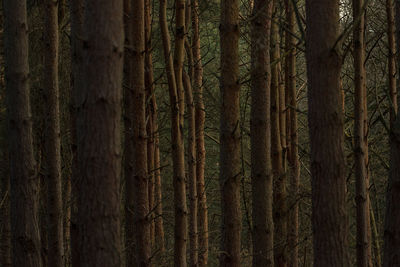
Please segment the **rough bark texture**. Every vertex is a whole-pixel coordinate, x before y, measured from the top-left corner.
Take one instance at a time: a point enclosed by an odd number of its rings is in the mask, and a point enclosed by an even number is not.
[[[35,169],[35,162],[33,152],[32,125],[29,96],[28,40],[28,36],[26,6],[26,1],[3,0],[4,28],[4,42],[6,93],[7,101],[10,172],[11,218],[12,248],[12,256],[13,266],[29,267],[36,267],[41,266],[40,245],[38,218],[38,205],[39,181]]]
[[[145,0],[145,7],[144,11],[145,19],[145,80],[146,93],[147,126],[147,133],[148,137],[147,148],[148,174],[149,178],[148,189],[150,225],[150,240],[153,247],[155,244],[155,210],[156,206],[155,199],[155,149],[155,143],[156,133],[155,129],[157,126],[157,121],[155,121],[156,113],[155,107],[154,77],[153,70],[152,53],[151,30],[152,32],[151,0]]]
[[[240,195],[240,180],[241,176],[240,159],[240,129],[239,124],[240,114],[239,97],[240,93],[239,72],[239,52],[238,48],[239,34],[239,0],[221,0],[220,40],[221,50],[221,76],[220,80],[221,102],[220,127],[220,181],[222,217],[220,264],[221,267],[235,267],[240,266],[241,222]]]
[[[368,189],[369,191],[368,170],[368,147],[366,143],[368,127],[367,121],[367,105],[366,74],[364,65],[365,57],[365,43],[364,39],[365,19],[362,9],[364,0],[353,0],[353,18],[360,18],[353,30],[353,50],[354,64],[355,104],[354,141],[355,172],[356,186],[356,221],[357,227],[356,236],[357,250],[356,248],[357,260],[357,266],[362,267],[367,267],[372,265],[371,256],[370,227],[369,204]]]
[[[188,182],[189,194],[189,224],[190,254],[190,258],[189,265],[194,267],[198,267],[198,223],[197,225],[198,218],[197,195],[196,167],[196,146],[195,111],[195,105],[194,105],[192,89],[190,81],[190,78],[185,72],[183,77],[185,90],[185,96],[187,107],[188,142],[187,144],[188,170],[188,176],[189,184]]]
[[[71,214],[70,230],[71,236],[71,260],[72,266],[77,267],[81,266],[80,259],[79,229],[79,215],[77,209],[78,198],[81,196],[79,182],[80,181],[79,176],[77,153],[77,98],[79,94],[79,90],[83,87],[83,78],[82,49],[83,45],[82,41],[83,31],[83,15],[84,11],[83,4],[83,0],[71,0],[70,3],[71,25],[71,48],[72,68],[70,110],[71,140],[72,161],[71,172],[71,196],[70,200]]]
[[[174,215],[175,220],[174,229],[174,266],[186,267],[187,220],[186,190],[185,175],[184,157],[183,130],[183,122],[181,118],[182,113],[182,97],[183,90],[182,73],[184,54],[184,44],[185,2],[181,0],[176,2],[176,25],[175,56],[174,61],[171,54],[170,36],[168,31],[166,6],[166,0],[160,0],[160,15],[159,19],[161,32],[169,91],[171,114],[171,143],[172,149],[173,171],[174,203]]]
[[[311,150],[312,198],[312,221],[314,256],[314,266],[348,266],[347,243],[348,229],[346,211],[346,191],[345,168],[343,150],[343,116],[341,103],[340,82],[341,58],[336,49],[341,44],[336,44],[339,36],[339,0],[326,1],[306,0],[307,26],[306,52],[308,81],[308,116]]]
[[[383,266],[387,267],[400,265],[400,228],[398,227],[400,223],[400,211],[397,204],[400,203],[400,118],[397,116],[398,112],[397,93],[392,86],[390,94],[391,94],[392,105],[390,136],[390,168],[388,186],[386,200],[386,212],[384,238],[384,253]],[[400,33],[399,28],[400,30],[400,2],[396,1],[395,7],[396,37],[397,42],[395,49],[393,44],[389,43],[390,53],[389,51],[390,58],[388,59],[394,61],[394,50],[399,51]],[[397,70],[400,70],[400,58],[397,54]],[[393,8],[393,3],[391,3],[391,8]],[[391,68],[389,71],[393,71]]]
[[[125,90],[125,169],[126,191],[125,217],[126,243],[126,266],[149,266],[151,253],[149,213],[148,188],[147,149],[146,121],[145,102],[146,104],[145,81],[145,29],[144,0],[137,1],[132,1],[131,12],[125,11],[130,19],[126,20],[126,23],[132,23],[131,28],[131,32],[126,32],[126,39],[130,41],[130,49],[126,53],[125,57],[127,62],[132,64],[130,70],[127,74],[127,86]]]
[[[56,1],[52,0],[46,0],[44,5],[46,13],[45,20],[45,31],[44,35],[45,41],[44,66],[45,70],[44,75],[44,85],[46,105],[46,114],[45,123],[47,124],[45,128],[46,161],[47,173],[46,171],[47,197],[47,237],[48,247],[47,262],[49,266],[62,266],[64,258],[63,231],[62,193],[61,182],[61,158],[60,135],[59,91],[58,66],[58,5]]]
[[[251,163],[252,185],[252,196],[253,236],[253,266],[274,266],[273,225],[273,213],[272,209],[273,199],[273,178],[271,166],[271,119],[270,106],[271,108],[270,95],[271,69],[270,62],[270,35],[271,31],[272,1],[260,0],[254,0],[253,15],[251,33],[251,99]],[[276,114],[276,123],[279,138],[279,102]],[[275,93],[277,98],[279,99],[278,83],[276,83]]]
[[[277,1],[274,1],[273,14],[274,21],[271,26],[271,90],[270,94],[271,108],[271,156],[273,180],[273,208],[274,230],[274,260],[275,266],[284,267],[287,263],[287,215],[286,176],[284,154],[283,148],[286,147],[286,119],[282,111],[285,110],[285,95],[281,93],[283,91],[280,80],[280,69],[279,26],[277,23],[279,14],[279,6]]]
[[[204,135],[205,113],[205,108],[203,98],[203,70],[201,58],[199,25],[199,4],[198,0],[192,0],[192,51],[194,64],[193,69],[193,83],[195,107],[196,139],[196,158],[197,162],[196,166],[198,213],[198,236],[199,252],[198,261],[200,267],[205,267],[208,263],[208,219],[207,200],[205,188],[205,178],[204,174],[205,166],[205,150]]]
[[[10,184],[9,173],[8,150],[6,147],[6,142],[2,141],[0,144],[2,151],[0,154],[1,158],[0,164],[1,168],[0,175],[0,199],[1,203],[0,212],[0,223],[1,227],[0,240],[0,266],[8,267],[12,267],[11,252],[11,236],[10,213]],[[2,140],[6,140],[6,133],[4,130],[6,126],[4,118],[2,113],[3,122],[1,124],[2,129],[1,133],[3,137]],[[1,88],[3,89],[5,85],[1,84]]]
[[[285,86],[287,103],[290,107],[287,113],[288,114],[287,135],[290,135],[290,142],[288,142],[287,153],[288,163],[290,172],[289,179],[289,191],[290,199],[289,206],[291,207],[288,213],[288,246],[289,260],[288,265],[291,267],[298,267],[298,254],[299,232],[299,216],[298,199],[300,179],[300,164],[298,150],[297,102],[296,85],[296,40],[292,33],[295,33],[295,14],[292,0],[286,0],[286,15],[287,31],[285,37],[285,43],[287,55],[285,59]]]
[[[122,0],[84,0],[85,13],[83,27],[83,71],[81,88],[76,88],[77,95],[77,138],[78,144],[77,151],[79,170],[79,191],[81,195],[78,200],[80,260],[81,266],[121,266],[120,200],[121,128],[122,65],[123,59],[123,7]]]

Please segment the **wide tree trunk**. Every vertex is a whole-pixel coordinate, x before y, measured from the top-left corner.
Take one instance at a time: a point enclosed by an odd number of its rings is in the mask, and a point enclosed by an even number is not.
[[[12,256],[13,266],[29,267],[36,267],[41,266],[40,241],[38,218],[38,205],[39,181],[36,173],[34,156],[33,152],[32,125],[29,95],[28,35],[26,5],[26,1],[3,0],[4,28],[4,39],[5,71],[7,106],[8,124],[8,138],[9,146],[11,210]]]
[[[240,191],[240,180],[241,176],[240,157],[240,112],[239,97],[240,93],[239,72],[239,0],[221,0],[220,34],[221,56],[221,76],[220,80],[221,102],[220,127],[220,179],[221,201],[222,216],[221,220],[222,226],[221,232],[220,267],[235,267],[240,266],[241,226]]]
[[[270,35],[271,31],[272,1],[258,0],[254,0],[253,17],[251,31],[251,124],[251,154],[252,196],[253,238],[253,266],[274,266],[273,223],[273,177],[271,167],[271,98],[270,89],[271,77],[270,54]],[[277,100],[278,109],[276,111],[275,124],[279,137],[279,104]],[[276,82],[275,93],[276,99],[279,99],[278,85]],[[277,163],[281,165],[282,161]]]
[[[126,64],[130,64],[130,68],[127,74],[127,85],[125,89],[125,160],[126,202],[125,206],[126,254],[126,266],[149,266],[151,253],[149,209],[148,188],[147,151],[146,116],[145,65],[145,31],[144,0],[131,1],[132,6],[130,12],[126,9],[127,17],[126,23],[131,23],[133,24],[129,27],[131,31],[126,31],[126,40],[130,40],[129,47],[125,54]]]
[[[44,35],[45,41],[44,66],[45,70],[44,75],[44,85],[46,104],[46,116],[45,123],[47,124],[45,128],[46,164],[47,170],[46,174],[47,194],[47,236],[48,250],[47,262],[49,266],[62,266],[64,258],[63,231],[63,224],[61,176],[61,158],[60,135],[59,88],[58,67],[58,39],[58,4],[53,0],[47,0],[44,5],[46,13]]]
[[[348,230],[346,210],[346,190],[345,167],[343,148],[343,142],[344,138],[342,105],[340,87],[340,73],[342,61],[338,51],[340,44],[336,43],[339,36],[339,0],[326,1],[306,0],[307,26],[306,51],[308,82],[308,115],[311,150],[312,200],[312,226],[313,232],[314,266],[348,266],[347,243]]]
[[[83,73],[81,77],[83,81],[79,83],[80,88],[76,88],[77,98],[77,138],[78,144],[77,151],[79,171],[79,191],[81,195],[78,200],[80,260],[81,266],[121,266],[120,198],[121,148],[121,112],[123,48],[123,7],[122,0],[84,0],[85,13],[83,27],[83,61]]]

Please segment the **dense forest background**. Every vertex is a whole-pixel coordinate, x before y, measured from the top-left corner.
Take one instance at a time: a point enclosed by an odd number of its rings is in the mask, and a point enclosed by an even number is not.
[[[246,266],[400,266],[400,208],[398,200],[400,166],[397,111],[398,46],[395,21],[400,22],[400,5],[395,7],[393,0],[329,0],[245,0],[179,0],[173,1],[131,0],[41,0],[2,0],[0,26],[0,266]]]

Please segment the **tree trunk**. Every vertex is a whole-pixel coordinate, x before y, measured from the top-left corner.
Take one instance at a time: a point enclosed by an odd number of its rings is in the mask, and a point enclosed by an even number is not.
[[[348,230],[346,210],[346,190],[345,167],[343,148],[343,116],[341,103],[340,80],[340,73],[342,60],[336,48],[341,45],[336,43],[339,36],[339,0],[324,1],[306,0],[307,46],[306,51],[308,82],[308,115],[311,149],[312,199],[312,216],[314,259],[314,266],[348,266],[347,243]]]
[[[182,73],[184,54],[184,32],[185,14],[184,1],[180,0],[176,2],[176,27],[175,60],[173,61],[171,53],[170,36],[168,31],[166,5],[166,0],[160,0],[160,17],[159,17],[163,46],[166,69],[169,91],[171,114],[171,143],[172,149],[173,171],[174,203],[174,215],[175,220],[174,231],[174,266],[185,267],[186,265],[187,220],[186,191],[184,157],[183,130],[183,122],[181,118],[183,85],[182,80]]]
[[[397,41],[395,45],[394,19],[398,30],[400,26],[400,3],[396,1],[394,13],[393,7],[394,3],[389,0],[386,3],[388,22],[389,54],[389,81],[391,102],[390,131],[390,166],[389,177],[386,200],[386,212],[384,238],[384,251],[383,266],[386,267],[400,265],[400,229],[398,226],[400,223],[400,211],[398,208],[398,203],[400,203],[400,119],[398,115],[398,106],[397,91],[395,77],[396,70],[395,55],[395,50],[399,51],[400,43],[400,33],[397,29],[396,39]],[[397,54],[397,70],[400,70],[400,56]]]
[[[273,235],[274,231],[273,220],[273,177],[271,169],[271,111],[270,86],[271,80],[270,47],[271,19],[273,6],[272,1],[258,0],[254,0],[253,17],[251,31],[251,124],[251,164],[252,186],[252,193],[253,241],[253,266],[274,266],[274,256]],[[279,137],[279,103],[276,101],[277,107],[275,121],[276,130]],[[274,96],[279,99],[278,85],[276,85]]]
[[[239,97],[240,93],[239,72],[239,0],[221,0],[220,40],[221,50],[221,76],[220,80],[221,102],[220,127],[220,181],[222,218],[220,265],[222,267],[235,267],[240,266],[241,224],[240,193],[240,180],[241,176],[240,159],[240,126],[239,128],[240,112]]]
[[[196,165],[196,146],[195,139],[196,135],[195,122],[195,109],[192,90],[189,76],[185,72],[183,77],[185,90],[185,97],[187,106],[188,122],[188,145],[187,143],[188,151],[188,159],[189,199],[189,228],[190,250],[190,258],[189,265],[194,267],[198,267],[198,227],[197,223],[198,219],[197,198]]]
[[[47,0],[44,5],[46,13],[45,20],[45,31],[44,35],[46,52],[44,54],[44,85],[46,105],[47,109],[45,123],[47,124],[45,128],[46,161],[47,207],[47,233],[48,247],[47,262],[49,266],[62,266],[64,258],[63,231],[62,197],[61,178],[61,159],[60,136],[59,90],[58,79],[58,4],[54,0]]]
[[[199,254],[198,259],[199,267],[204,267],[208,265],[208,219],[207,200],[205,188],[205,179],[204,175],[205,165],[205,150],[204,135],[205,113],[205,108],[203,98],[203,70],[201,58],[199,23],[199,4],[198,0],[192,0],[192,51],[194,64],[193,71],[194,76],[193,78],[194,96],[195,106],[196,150],[196,161],[197,159],[196,169],[198,208],[198,236]]]
[[[357,248],[356,252],[357,256],[357,266],[362,267],[367,267],[372,265],[371,256],[370,227],[370,223],[368,194],[369,186],[367,165],[368,161],[368,147],[365,141],[367,137],[367,114],[366,103],[367,99],[365,67],[364,68],[365,54],[365,43],[364,39],[365,17],[362,10],[363,4],[363,0],[353,0],[353,18],[360,18],[359,22],[355,24],[353,31],[354,61],[355,104],[354,141],[354,145],[356,190],[356,219],[357,229],[356,238]]]
[[[70,0],[71,32],[71,61],[72,67],[70,106],[71,143],[72,162],[71,167],[71,192],[70,203],[71,213],[70,230],[71,238],[70,242],[71,250],[71,262],[73,267],[81,267],[80,254],[80,247],[81,249],[79,233],[79,216],[77,208],[78,200],[81,196],[80,191],[81,187],[78,186],[80,182],[78,165],[77,150],[77,108],[79,91],[83,86],[84,79],[83,74],[82,52],[83,42],[82,38],[83,34],[83,19],[84,7],[83,0]]]
[[[145,59],[145,85],[146,89],[147,129],[148,140],[147,145],[147,153],[148,171],[149,181],[148,188],[150,227],[150,241],[153,248],[155,244],[155,214],[154,209],[156,208],[155,199],[155,134],[156,136],[155,127],[156,121],[154,120],[155,114],[154,101],[155,103],[154,80],[152,54],[151,49],[152,51],[151,33],[152,29],[151,2],[150,0],[145,0],[145,7],[144,11],[145,21],[145,52],[146,50]]]
[[[145,103],[146,103],[145,80],[145,31],[144,0],[131,1],[131,11],[125,10],[129,17],[126,21],[127,25],[131,23],[130,30],[126,32],[126,40],[129,40],[130,48],[125,54],[126,64],[131,65],[127,74],[127,86],[125,90],[125,163],[126,197],[125,211],[126,247],[126,266],[149,266],[151,253],[149,211],[148,188],[147,149],[146,120]]]
[[[290,107],[287,112],[289,118],[288,120],[287,135],[290,135],[287,151],[287,155],[290,173],[289,178],[289,195],[291,196],[289,204],[291,208],[288,212],[288,246],[289,260],[288,265],[291,267],[298,267],[299,219],[299,211],[298,200],[300,177],[300,165],[298,151],[298,137],[297,114],[296,74],[296,41],[293,35],[295,31],[295,14],[292,0],[286,0],[286,13],[287,31],[285,37],[285,43],[287,55],[285,59],[285,88],[288,101],[287,103]]]
[[[120,200],[120,178],[121,148],[120,128],[122,84],[123,42],[123,7],[122,0],[109,1],[105,0],[84,0],[85,13],[83,27],[83,67],[83,82],[79,82],[80,88],[76,88],[77,98],[77,137],[78,145],[77,150],[79,169],[79,191],[81,195],[78,200],[80,259],[81,266],[121,266]]]
[[[5,73],[8,121],[8,135],[10,162],[10,168],[11,222],[13,266],[29,267],[36,267],[41,266],[39,225],[38,224],[38,205],[39,181],[36,172],[33,152],[32,125],[29,96],[28,36],[26,5],[26,1],[3,0],[3,7],[4,23]]]
[[[271,25],[271,90],[270,94],[271,108],[271,156],[273,180],[273,208],[274,230],[274,262],[276,266],[285,267],[287,263],[287,228],[286,181],[286,177],[283,146],[286,141],[286,117],[285,119],[282,112],[285,108],[285,99],[280,81],[280,61],[279,34],[279,25],[277,24],[279,13],[279,6],[277,1],[274,1],[273,14],[274,21]]]

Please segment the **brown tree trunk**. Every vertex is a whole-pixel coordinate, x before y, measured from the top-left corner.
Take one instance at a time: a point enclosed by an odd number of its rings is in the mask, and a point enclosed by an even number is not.
[[[299,220],[298,198],[300,177],[300,165],[298,151],[298,137],[297,114],[296,74],[296,57],[295,38],[293,34],[295,31],[295,14],[292,0],[286,0],[286,13],[287,31],[285,37],[285,43],[287,55],[285,59],[285,88],[288,101],[287,105],[291,105],[287,113],[289,118],[287,127],[289,130],[287,135],[290,135],[290,141],[288,145],[287,155],[290,172],[289,179],[289,195],[292,197],[289,205],[291,207],[288,213],[288,248],[289,258],[288,265],[292,267],[298,267]]]
[[[365,67],[364,68],[365,54],[365,43],[364,39],[365,17],[362,10],[363,6],[363,0],[353,0],[353,18],[360,18],[353,30],[354,60],[355,106],[354,139],[354,145],[356,190],[356,217],[357,231],[356,235],[357,249],[357,266],[362,267],[372,266],[371,255],[370,228],[370,223],[368,193],[369,186],[367,165],[368,161],[368,146],[366,145],[367,131],[367,114],[366,103],[367,99]]]
[[[205,179],[204,175],[205,165],[205,150],[204,135],[205,113],[205,108],[203,98],[203,70],[201,58],[200,42],[199,15],[199,4],[198,0],[192,0],[192,51],[194,64],[193,69],[193,81],[195,106],[196,150],[196,158],[197,162],[196,166],[198,213],[198,236],[199,254],[198,259],[199,267],[205,267],[208,263],[208,219],[207,200],[205,188]]]
[[[157,120],[157,106],[154,98],[153,102],[154,112],[154,117],[153,124],[155,136],[155,150],[154,154],[155,160],[154,158],[155,176],[155,206],[156,204],[155,213],[155,233],[156,247],[161,253],[165,253],[164,229],[163,223],[162,200],[162,189],[161,174],[160,155],[159,140],[159,136]]]
[[[384,252],[383,265],[384,267],[395,266],[400,263],[400,229],[398,226],[400,223],[400,211],[398,208],[398,203],[400,203],[400,121],[398,114],[398,106],[397,91],[395,77],[397,62],[397,70],[399,70],[400,64],[400,58],[399,54],[395,59],[396,49],[398,52],[400,45],[400,34],[399,30],[400,24],[400,3],[396,1],[395,7],[392,1],[388,0],[386,3],[388,22],[389,54],[389,87],[391,100],[390,133],[390,165],[389,178],[386,199],[386,212],[384,238]],[[394,32],[395,27],[394,22],[395,20],[397,31],[396,37]],[[395,36],[397,41],[395,45]]]
[[[44,75],[44,85],[47,111],[46,112],[45,126],[46,164],[47,170],[46,174],[47,194],[47,232],[48,247],[47,262],[49,266],[62,266],[64,258],[63,233],[62,196],[61,179],[61,159],[60,136],[59,90],[58,79],[58,5],[56,1],[51,0],[47,0],[44,5],[45,7],[45,31],[44,35],[45,41],[44,66],[45,70]]]
[[[126,32],[127,40],[130,40],[130,49],[127,50],[125,55],[126,63],[131,64],[127,77],[127,86],[125,90],[125,165],[126,195],[125,214],[126,244],[126,266],[149,266],[151,253],[149,211],[148,188],[147,149],[146,120],[145,103],[146,103],[145,80],[145,25],[144,0],[131,1],[131,12],[125,11],[131,19],[127,19],[125,23],[131,23],[130,30]]]
[[[12,239],[12,255],[13,266],[34,267],[41,266],[39,224],[38,226],[38,205],[39,181],[36,172],[33,152],[32,125],[29,96],[28,38],[26,1],[3,0],[4,28],[4,39],[5,71],[7,106],[8,120],[8,135],[10,162],[11,227]]]
[[[174,262],[175,266],[186,267],[186,261],[187,224],[187,217],[185,173],[184,159],[183,128],[183,122],[181,118],[182,105],[183,101],[182,96],[183,89],[182,74],[184,55],[184,34],[185,14],[184,1],[180,0],[176,2],[176,29],[175,58],[173,62],[171,53],[170,36],[168,31],[166,5],[166,0],[160,0],[160,11],[159,18],[162,37],[164,54],[169,91],[171,114],[171,140],[173,164],[174,209],[175,218],[174,233]]]
[[[287,263],[287,218],[286,214],[287,210],[286,203],[286,176],[283,155],[284,157],[283,146],[286,140],[286,120],[282,113],[285,103],[284,93],[281,95],[282,90],[280,80],[280,63],[279,34],[279,25],[277,24],[279,13],[279,6],[277,1],[274,1],[273,14],[274,21],[271,25],[271,86],[270,90],[271,112],[271,156],[273,180],[273,208],[274,230],[274,260],[275,266],[285,267]]]
[[[239,69],[239,8],[239,0],[221,0],[220,34],[221,56],[221,76],[220,80],[221,102],[220,127],[220,181],[222,218],[220,265],[222,267],[235,267],[240,266],[241,226],[240,193],[240,180],[241,176],[240,159],[240,129],[239,125],[240,115],[239,94],[240,96]]]
[[[79,91],[83,86],[84,79],[83,74],[82,52],[83,42],[81,36],[83,36],[83,15],[84,11],[83,6],[83,0],[70,0],[71,32],[71,49],[72,67],[70,106],[71,143],[72,160],[71,173],[71,189],[70,205],[71,213],[70,230],[71,262],[72,266],[77,267],[81,266],[80,255],[81,254],[80,250],[81,246],[79,242],[80,241],[79,232],[79,216],[77,208],[78,200],[81,195],[79,183],[80,183],[77,154],[77,108]]]
[[[123,0],[84,0],[85,11],[83,26],[83,73],[82,78],[84,82],[79,82],[80,88],[76,88],[77,98],[77,138],[78,144],[77,151],[79,170],[79,191],[81,195],[78,200],[80,260],[81,266],[121,266],[120,200],[121,130],[120,124],[121,110],[123,47]]]
[[[185,72],[183,77],[185,90],[185,97],[187,106],[188,126],[188,142],[187,147],[188,159],[189,201],[189,224],[190,254],[190,258],[189,265],[194,267],[198,267],[198,221],[197,192],[196,169],[196,139],[195,118],[195,107],[193,99],[193,95],[189,76]]]
[[[346,190],[345,167],[343,148],[343,116],[341,102],[340,81],[341,57],[338,53],[337,49],[340,44],[336,43],[339,36],[339,0],[324,1],[306,0],[307,22],[307,46],[306,51],[308,82],[308,115],[311,149],[312,197],[312,216],[314,259],[314,266],[348,266],[347,243],[348,230],[346,210]]]
[[[144,11],[145,21],[145,74],[146,100],[146,107],[147,113],[146,117],[147,121],[147,133],[148,137],[147,148],[147,153],[148,175],[149,179],[148,188],[150,229],[150,239],[152,247],[155,245],[155,214],[154,209],[156,208],[155,203],[155,139],[155,127],[156,121],[154,121],[155,113],[154,104],[155,98],[154,93],[154,76],[153,71],[151,34],[152,28],[151,5],[151,0],[145,0],[145,7]]]
[[[274,266],[274,256],[273,235],[274,231],[273,220],[273,177],[271,169],[271,115],[270,110],[271,106],[270,91],[271,76],[270,55],[270,37],[271,31],[272,1],[258,0],[254,0],[253,15],[251,34],[251,96],[252,100],[251,107],[251,162],[252,184],[252,203],[253,231],[253,266]],[[279,138],[279,104],[277,100],[277,107],[275,121],[276,130]],[[275,99],[279,99],[278,83],[274,92]]]
[[[1,228],[0,237],[0,266],[8,267],[12,267],[11,252],[11,236],[10,213],[10,187],[9,170],[8,153],[6,141],[6,126],[3,113],[1,116],[2,121],[1,125],[2,129],[1,134],[3,138],[0,144],[1,149],[0,160],[1,167],[0,178],[0,224]],[[1,81],[0,85],[3,89],[4,87]]]

